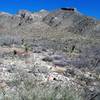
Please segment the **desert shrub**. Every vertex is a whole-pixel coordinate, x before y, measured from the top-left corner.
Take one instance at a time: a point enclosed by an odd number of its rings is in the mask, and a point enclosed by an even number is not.
[[[5,36],[1,36],[0,39],[0,45],[11,46],[9,45],[16,44],[21,44],[21,38],[16,36],[11,36],[7,35]]]
[[[29,74],[26,73],[22,71],[18,74],[16,74],[14,79],[9,83],[11,85],[12,83],[12,90],[4,91],[3,92],[2,94],[1,91],[0,92],[0,100],[82,100],[82,99],[78,94],[77,92],[74,92],[74,89],[62,86],[60,83],[58,84],[57,84],[58,82],[55,81],[55,85],[53,82],[53,84],[50,82],[45,82],[44,84],[40,84],[35,77],[33,77]],[[5,91],[5,94],[3,94],[4,93]]]

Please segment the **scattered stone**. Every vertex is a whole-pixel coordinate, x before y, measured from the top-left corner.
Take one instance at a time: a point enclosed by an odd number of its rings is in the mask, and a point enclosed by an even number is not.
[[[53,61],[52,57],[48,57],[50,56],[43,58],[42,60],[46,62],[52,62]]]

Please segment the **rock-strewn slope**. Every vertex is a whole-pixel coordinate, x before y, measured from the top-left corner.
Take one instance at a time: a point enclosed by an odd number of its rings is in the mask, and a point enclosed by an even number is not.
[[[77,11],[67,11],[60,9],[53,12],[50,12],[43,10],[39,12],[32,13],[25,10],[19,11],[16,15],[12,15],[7,13],[1,12],[0,15],[0,100],[13,100],[15,97],[15,100],[34,100],[43,100],[43,98],[47,99],[53,94],[54,100],[66,100],[66,98],[69,100],[70,97],[67,96],[71,94],[72,100],[81,100],[80,96],[85,100],[100,100],[100,22],[94,19],[95,18],[88,17],[82,14]],[[79,95],[75,95],[71,92],[65,91],[69,88],[75,91]],[[68,95],[62,93],[63,89]],[[44,94],[46,97],[42,97]],[[36,92],[40,93],[37,95]],[[48,90],[50,92],[45,92]],[[55,91],[57,92],[55,95]],[[34,98],[37,96],[38,98]]]

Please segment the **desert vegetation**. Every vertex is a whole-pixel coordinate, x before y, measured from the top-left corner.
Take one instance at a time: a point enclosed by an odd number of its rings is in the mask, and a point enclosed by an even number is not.
[[[49,12],[44,10],[43,11],[31,13],[31,12],[25,10],[19,11],[19,13],[15,15],[3,14],[0,15],[0,71],[0,100],[100,100],[100,33],[99,29],[100,27],[98,21],[93,18],[83,15],[75,11],[70,13],[71,12],[66,12],[60,9],[53,12]]]

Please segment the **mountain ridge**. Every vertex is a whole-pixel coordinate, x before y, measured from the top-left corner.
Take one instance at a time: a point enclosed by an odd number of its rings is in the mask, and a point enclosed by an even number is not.
[[[23,24],[25,23],[26,25],[30,24],[34,24],[37,20],[37,22],[41,22],[43,24],[47,24],[47,26],[51,28],[48,29],[52,28],[57,30],[58,28],[58,31],[63,30],[68,31],[66,32],[81,33],[91,33],[89,32],[93,33],[95,30],[96,32],[99,28],[99,21],[95,20],[94,18],[85,16],[86,15],[81,14],[77,11],[76,10],[72,12],[71,10],[71,12],[67,12],[60,9],[52,12],[44,11],[41,12],[40,10],[40,12],[32,13],[30,11],[24,10],[19,11],[16,15],[11,15],[7,13],[1,13],[0,18],[3,17],[7,17],[8,15],[9,19],[8,17],[9,24],[12,24],[13,27],[15,24],[15,28],[18,27],[20,27],[22,23]],[[11,27],[11,25],[10,25],[7,26],[9,27],[5,26],[10,29]],[[6,22],[4,23],[4,20],[3,22],[5,25],[6,23]],[[5,20],[7,20],[7,18],[5,18]],[[3,27],[1,24],[0,26]],[[2,20],[4,19],[4,18],[2,18]],[[97,24],[97,28],[96,26]],[[94,31],[92,32],[90,31]],[[2,22],[1,23],[2,25]],[[98,34],[97,35],[98,37]]]
[[[63,8],[50,12],[43,10],[39,12],[30,13],[32,12],[25,10],[20,11],[15,15],[11,15],[5,12],[0,13],[0,100],[6,100],[6,98],[10,100],[21,100],[25,99],[30,100],[41,100],[43,99],[48,100],[48,98],[55,100],[66,100],[71,98],[71,100],[100,100],[100,22],[94,18],[86,16],[82,14],[76,10],[72,8]],[[72,89],[73,93],[68,91],[68,89]],[[79,98],[82,97],[83,99]]]

